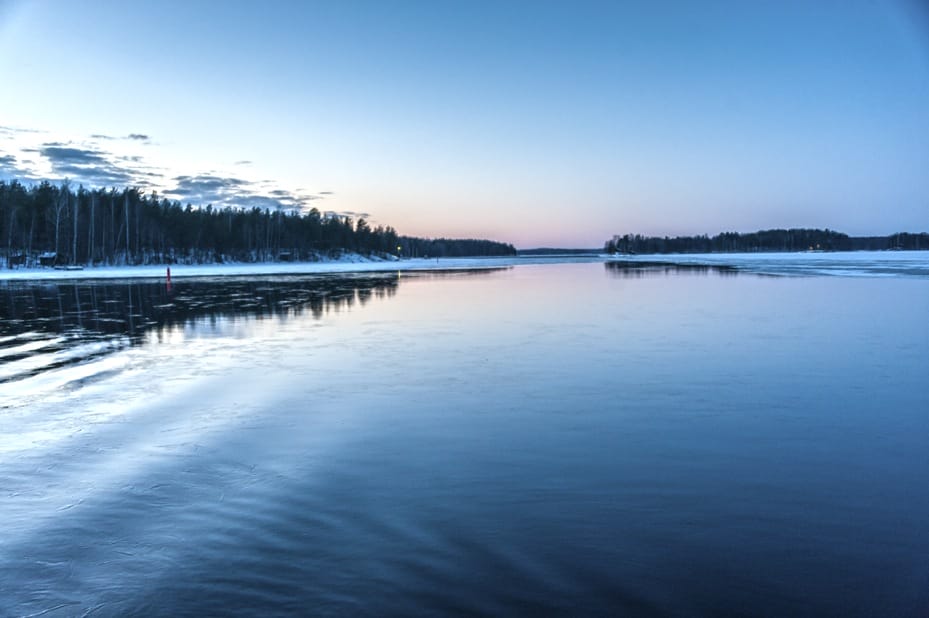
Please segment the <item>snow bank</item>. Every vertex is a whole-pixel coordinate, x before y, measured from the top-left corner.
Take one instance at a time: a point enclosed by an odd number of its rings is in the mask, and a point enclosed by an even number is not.
[[[191,277],[286,275],[501,268],[531,264],[586,263],[610,261],[658,263],[674,265],[728,266],[743,272],[762,274],[810,276],[820,275],[843,276],[900,276],[929,278],[929,251],[874,251],[868,252],[802,253],[683,254],[595,256],[514,256],[504,257],[383,260],[354,254],[345,254],[339,258],[315,262],[234,263],[194,265],[171,265],[171,279]],[[91,279],[165,278],[167,266],[163,265],[113,266],[88,268],[72,271],[43,268],[0,270],[0,281],[21,281]]]
[[[231,276],[385,272],[420,270],[473,269],[508,267],[523,264],[603,261],[598,257],[575,258],[565,257],[548,258],[544,257],[454,258],[421,258],[394,260],[370,258],[357,254],[345,254],[338,258],[317,262],[232,263],[195,265],[171,264],[171,278]],[[89,267],[82,270],[57,270],[50,268],[39,268],[0,270],[0,280],[15,281],[90,279],[166,278],[167,265],[145,265],[141,266],[117,266]]]

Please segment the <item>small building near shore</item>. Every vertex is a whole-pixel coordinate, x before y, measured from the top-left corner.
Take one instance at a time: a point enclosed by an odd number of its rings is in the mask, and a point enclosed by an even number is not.
[[[57,262],[57,252],[44,252],[38,256],[39,265],[45,267],[49,267],[54,266]]]

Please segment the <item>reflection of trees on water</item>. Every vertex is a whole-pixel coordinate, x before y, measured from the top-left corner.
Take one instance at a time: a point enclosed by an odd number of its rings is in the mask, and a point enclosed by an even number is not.
[[[397,276],[382,275],[377,277],[292,279],[274,278],[255,280],[220,280],[204,281],[182,280],[169,287],[163,282],[122,281],[118,282],[93,281],[44,285],[9,285],[0,298],[0,335],[14,335],[27,332],[63,333],[75,331],[101,335],[126,335],[135,340],[151,330],[160,331],[202,320],[211,321],[249,317],[261,318],[272,317],[284,319],[308,314],[317,319],[330,311],[350,308],[357,302],[362,306],[374,298],[386,298],[394,295],[398,286]]]
[[[621,278],[637,278],[651,277],[657,275],[669,275],[688,274],[705,276],[711,274],[722,276],[734,276],[740,273],[734,266],[721,265],[675,264],[676,263],[624,260],[612,260],[604,262],[606,272],[611,276]]]
[[[270,276],[246,278],[181,279],[170,287],[158,280],[78,281],[50,283],[22,282],[0,282],[0,387],[51,371],[89,363],[130,346],[159,340],[179,330],[197,336],[230,333],[225,327],[239,321],[270,319],[284,320],[307,316],[317,320],[330,312],[365,306],[375,300],[394,297],[402,280],[462,275],[466,273],[418,275],[394,272],[365,275]],[[108,374],[104,371],[78,378],[68,385],[83,385]],[[5,397],[0,389],[0,408]]]
[[[98,336],[127,336],[134,341],[141,341],[146,333],[153,331],[157,333],[200,321],[215,322],[224,319],[272,317],[282,319],[308,315],[317,320],[329,312],[367,305],[373,299],[386,299],[395,295],[402,279],[441,278],[485,273],[491,270],[418,273],[384,273],[360,275],[292,276],[269,276],[254,278],[227,277],[210,279],[179,279],[169,287],[162,281],[129,280],[113,281],[92,280],[41,284],[12,282],[0,286],[0,336],[13,336],[29,333],[60,334],[79,334],[83,339]]]

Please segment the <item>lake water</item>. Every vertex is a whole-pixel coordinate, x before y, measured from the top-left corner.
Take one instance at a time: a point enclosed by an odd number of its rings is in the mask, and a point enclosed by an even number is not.
[[[607,264],[595,262],[453,272],[178,280],[170,290],[161,282],[0,283],[0,615],[571,615],[927,615],[929,611],[929,279],[921,276],[760,276],[726,268]]]

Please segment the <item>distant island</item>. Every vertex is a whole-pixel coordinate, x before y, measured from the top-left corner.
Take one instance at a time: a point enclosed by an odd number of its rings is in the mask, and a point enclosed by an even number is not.
[[[587,249],[581,248],[561,248],[539,247],[541,248],[520,249],[516,252],[520,256],[598,256],[603,252],[600,248]]]
[[[824,251],[893,250],[929,250],[929,233],[899,233],[886,236],[873,236],[851,237],[846,234],[826,229],[772,229],[749,233],[725,232],[712,237],[706,236],[650,237],[628,234],[621,236],[617,235],[605,243],[603,251],[612,254],[719,253]]]
[[[28,186],[18,181],[0,181],[0,247],[6,267],[172,264],[201,264],[235,262],[317,261],[348,252],[385,257],[457,257],[517,255],[511,244],[479,239],[428,239],[400,235],[390,226],[371,227],[366,220],[312,209],[307,212],[253,208],[245,209],[183,206],[153,193],[146,195],[136,188],[74,189],[67,180],[57,185],[46,181]]]

